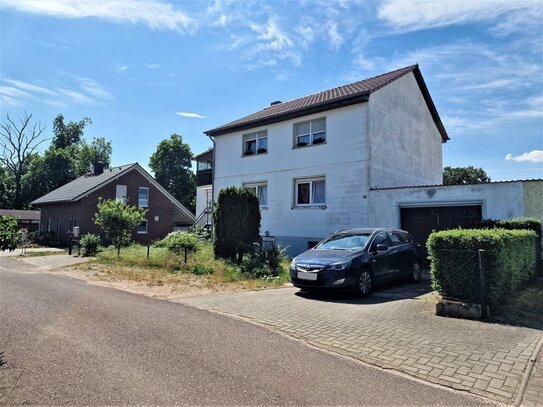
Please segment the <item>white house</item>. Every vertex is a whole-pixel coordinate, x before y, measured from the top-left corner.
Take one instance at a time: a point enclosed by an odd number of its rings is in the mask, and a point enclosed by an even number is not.
[[[382,75],[287,102],[275,102],[263,110],[206,132],[214,141],[213,183],[215,191],[231,186],[253,187],[260,199],[262,216],[261,231],[267,231],[292,252],[304,251],[308,245],[339,229],[370,224],[368,197],[370,188],[397,186],[437,184],[442,183],[442,159],[441,146],[448,138],[417,64]]]

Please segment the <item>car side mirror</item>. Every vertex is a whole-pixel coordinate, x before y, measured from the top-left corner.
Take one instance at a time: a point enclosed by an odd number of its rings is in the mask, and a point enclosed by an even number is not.
[[[386,245],[382,244],[377,244],[375,248],[376,250],[376,251],[380,252],[383,251],[387,251],[388,249],[388,247]]]

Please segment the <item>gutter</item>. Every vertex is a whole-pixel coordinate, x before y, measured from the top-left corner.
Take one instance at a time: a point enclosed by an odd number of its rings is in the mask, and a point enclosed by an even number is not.
[[[215,172],[216,168],[215,167],[216,147],[216,143],[212,135],[206,134],[208,138],[212,141],[213,146],[212,163],[212,183],[211,181],[212,189],[211,195],[212,200],[211,203],[211,213],[213,214],[214,205],[215,187]]]

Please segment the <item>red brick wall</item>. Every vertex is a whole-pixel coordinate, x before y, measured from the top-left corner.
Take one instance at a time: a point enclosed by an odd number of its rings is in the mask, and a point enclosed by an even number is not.
[[[146,216],[148,223],[146,234],[139,234],[134,231],[133,236],[134,240],[140,243],[145,244],[163,237],[174,229],[174,204],[143,176],[137,170],[133,170],[128,173],[119,177],[105,186],[74,203],[59,203],[42,205],[41,217],[42,221],[42,229],[45,228],[47,218],[52,218],[51,230],[57,232],[58,219],[61,218],[61,225],[60,244],[65,247],[69,242],[66,232],[68,218],[76,218],[81,234],[92,233],[103,235],[102,229],[94,223],[93,219],[97,209],[97,204],[100,197],[104,199],[115,199],[116,185],[127,185],[128,204],[137,205],[139,187],[149,187],[149,207]]]

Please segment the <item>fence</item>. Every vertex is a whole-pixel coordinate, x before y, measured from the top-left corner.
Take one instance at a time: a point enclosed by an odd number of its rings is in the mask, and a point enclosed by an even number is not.
[[[480,304],[483,318],[487,317],[487,301],[485,263],[485,254],[484,250],[473,251],[463,250],[444,250],[440,250],[441,254],[439,263],[440,273],[439,281],[440,291],[444,299],[448,299]]]

